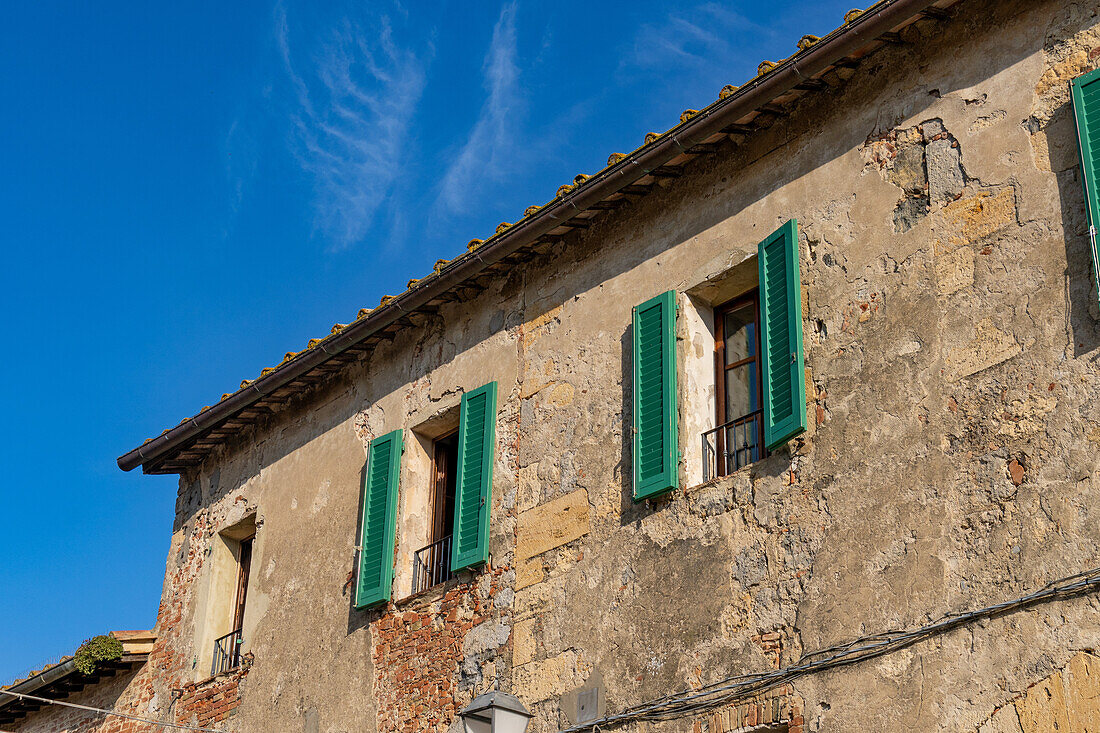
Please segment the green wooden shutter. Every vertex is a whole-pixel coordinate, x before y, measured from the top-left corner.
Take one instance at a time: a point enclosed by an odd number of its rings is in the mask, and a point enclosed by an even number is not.
[[[373,439],[369,445],[367,466],[363,478],[361,543],[355,601],[357,609],[382,604],[390,598],[393,573],[396,514],[403,435],[401,429]]]
[[[790,220],[758,245],[758,251],[764,393],[764,436],[766,448],[772,450],[807,429],[805,386],[797,221]]]
[[[1100,69],[1072,80],[1071,90],[1076,119],[1084,183],[1084,195],[1087,211],[1093,263],[1094,280],[1100,294],[1100,256],[1097,245],[1097,231],[1100,226]]]
[[[451,566],[453,571],[485,563],[488,559],[488,539],[491,498],[492,471],[495,458],[495,434],[497,383],[492,382],[463,395],[460,410],[457,479]]]
[[[637,501],[678,488],[677,397],[675,339],[676,291],[668,291],[633,308],[634,414],[633,459],[634,469],[634,500]]]

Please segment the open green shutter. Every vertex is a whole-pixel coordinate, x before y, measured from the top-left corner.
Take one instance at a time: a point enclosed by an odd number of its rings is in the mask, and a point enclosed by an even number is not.
[[[456,495],[451,565],[453,571],[485,563],[488,559],[489,516],[491,508],[492,469],[495,458],[495,432],[497,384],[492,382],[464,395],[461,400]]]
[[[758,245],[760,304],[762,327],[762,364],[764,383],[764,436],[766,446],[770,451],[807,429],[805,397],[804,361],[802,335],[801,284],[799,272],[798,236],[797,221],[790,220]]]
[[[403,436],[401,429],[373,439],[369,445],[367,466],[363,479],[361,544],[355,600],[356,607],[361,608],[381,604],[390,599],[393,573],[396,512]]]
[[[1097,247],[1097,231],[1100,226],[1100,69],[1072,80],[1071,89],[1076,119],[1084,183],[1084,195],[1087,211],[1093,263],[1093,271],[1098,293],[1100,293],[1100,254]]]
[[[675,341],[676,291],[668,291],[633,308],[634,418],[633,461],[634,465],[634,500],[637,501],[678,488],[677,401]]]

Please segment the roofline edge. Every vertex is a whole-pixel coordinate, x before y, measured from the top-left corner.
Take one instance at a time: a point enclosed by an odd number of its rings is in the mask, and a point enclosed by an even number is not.
[[[731,95],[715,103],[665,133],[659,139],[577,185],[575,189],[490,240],[469,255],[460,257],[423,285],[408,290],[286,365],[260,378],[234,394],[117,458],[117,464],[124,472],[151,463],[328,360],[373,335],[473,275],[527,245],[595,203],[606,198],[740,118],[781,95],[922,12],[941,0],[883,0],[852,22],[839,27],[810,48],[779,63],[775,69],[746,83]]]

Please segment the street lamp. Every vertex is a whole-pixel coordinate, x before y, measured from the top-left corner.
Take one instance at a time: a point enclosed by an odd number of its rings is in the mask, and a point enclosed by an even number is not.
[[[525,733],[532,714],[528,711],[519,699],[512,695],[499,691],[493,691],[477,697],[458,714],[463,721],[464,733]]]

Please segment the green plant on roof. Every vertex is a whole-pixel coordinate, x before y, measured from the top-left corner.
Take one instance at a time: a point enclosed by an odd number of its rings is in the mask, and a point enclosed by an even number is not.
[[[101,663],[121,659],[123,652],[123,644],[111,634],[96,636],[83,642],[74,655],[74,663],[77,670],[83,674],[88,675],[92,674]]]

